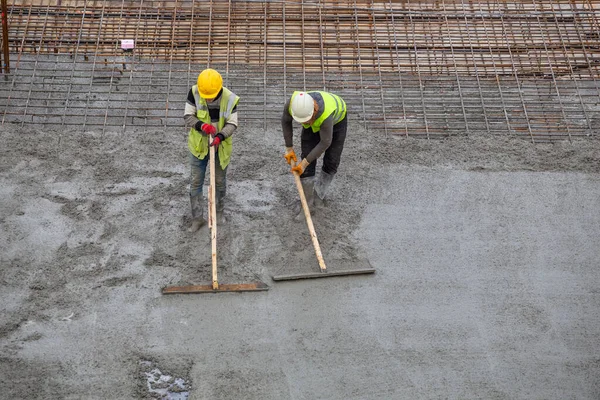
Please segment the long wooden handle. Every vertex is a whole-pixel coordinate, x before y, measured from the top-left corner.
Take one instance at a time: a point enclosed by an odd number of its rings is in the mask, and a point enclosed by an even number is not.
[[[213,289],[219,289],[217,270],[217,234],[216,211],[215,196],[216,198],[216,188],[215,184],[216,180],[215,175],[215,146],[210,146],[209,162],[210,174],[209,201],[209,220],[211,237],[212,255],[212,285]]]
[[[322,272],[326,272],[326,267],[320,247],[318,239],[315,231],[310,212],[302,186],[300,176],[295,170],[293,173],[295,180],[296,185],[299,193],[302,206],[306,220],[307,224],[311,237],[316,256],[318,260],[319,266]],[[293,168],[295,165],[295,163],[292,159],[291,164]]]

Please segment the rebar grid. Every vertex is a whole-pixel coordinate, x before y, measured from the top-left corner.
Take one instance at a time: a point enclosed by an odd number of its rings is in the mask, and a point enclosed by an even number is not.
[[[278,123],[284,102],[294,89],[323,89],[338,93],[348,102],[350,117],[383,134],[436,137],[475,132],[526,135],[533,140],[561,139],[594,134],[599,125],[600,97],[598,78],[600,67],[600,1],[515,1],[509,4],[497,0],[479,1],[454,0],[438,1],[408,0],[237,1],[211,0],[206,2],[178,1],[15,1],[9,9],[9,30],[12,70],[0,84],[1,122],[33,123],[57,126],[81,126],[85,129],[170,128],[181,127],[185,96],[200,70],[208,65],[221,71],[228,86],[242,97],[241,121],[260,121],[265,126]],[[136,48],[130,54],[119,49],[121,39],[135,39]]]

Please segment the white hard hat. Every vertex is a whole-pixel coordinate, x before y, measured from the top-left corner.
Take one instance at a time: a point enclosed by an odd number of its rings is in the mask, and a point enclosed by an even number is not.
[[[308,121],[312,118],[314,110],[314,100],[308,93],[304,92],[298,92],[292,100],[291,107],[291,114],[294,120],[300,123],[304,123]]]

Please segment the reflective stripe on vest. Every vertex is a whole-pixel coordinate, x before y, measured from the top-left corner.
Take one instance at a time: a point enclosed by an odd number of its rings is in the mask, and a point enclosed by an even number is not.
[[[220,104],[219,120],[217,124],[217,131],[220,132],[226,123],[226,119],[230,117],[233,110],[239,101],[239,97],[224,87],[221,95]],[[208,137],[191,127],[188,137],[188,147],[192,154],[199,159],[203,159],[207,156],[209,148],[208,143]],[[199,120],[205,123],[211,124],[211,120],[206,101],[199,94],[197,85],[193,85],[192,90],[197,110],[196,115]],[[221,167],[225,169],[230,161],[232,149],[232,138],[228,137],[218,145],[218,154]]]
[[[224,111],[221,103],[219,118],[225,120],[231,116],[233,110],[239,99],[236,95],[232,95],[234,96],[229,96],[229,99],[227,103],[227,106]],[[225,88],[224,91],[225,93]]]
[[[320,91],[309,91],[308,94],[318,94],[321,98],[323,102],[323,111],[319,117],[310,125],[306,124],[302,124],[305,129],[311,127],[314,133],[318,132],[323,121],[333,114],[333,121],[334,125],[343,120],[346,115],[347,110],[346,108],[346,104],[342,98],[337,95],[328,92]],[[293,98],[300,92],[294,92],[290,101],[291,106]],[[317,98],[316,102],[321,103]],[[320,108],[321,104],[319,104]]]

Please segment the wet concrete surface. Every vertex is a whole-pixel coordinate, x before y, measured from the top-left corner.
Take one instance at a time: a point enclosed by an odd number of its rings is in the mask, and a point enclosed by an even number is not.
[[[305,225],[293,222],[289,205],[295,198],[293,182],[281,158],[282,145],[278,136],[256,137],[242,130],[238,144],[255,146],[259,154],[247,154],[239,147],[228,180],[231,189],[220,229],[221,282],[238,283],[261,279],[271,286],[269,292],[162,296],[159,289],[168,285],[210,282],[210,247],[206,228],[194,236],[186,233],[187,200],[184,138],[144,133],[101,138],[98,134],[65,133],[60,145],[50,139],[45,147],[31,147],[27,132],[4,129],[2,139],[12,147],[0,156],[0,264],[0,368],[1,398],[149,399],[170,393],[171,398],[208,399],[566,399],[596,399],[600,397],[600,184],[597,170],[599,144],[593,141],[548,147],[496,139],[458,138],[442,143],[402,140],[375,149],[358,140],[350,142],[327,209],[317,212],[314,221],[327,262],[359,266],[363,260],[378,271],[373,275],[273,283],[269,275],[286,272],[314,271],[318,268]]]
[[[600,292],[599,251],[594,238],[600,237],[598,177],[582,174],[486,173],[400,170],[388,172],[390,193],[385,203],[368,205],[358,233],[377,272],[375,276],[336,278],[274,284],[268,293],[254,295],[165,298],[153,317],[163,323],[154,340],[155,350],[166,352],[174,341],[203,361],[194,365],[192,381],[201,382],[197,398],[310,399],[503,398],[597,398],[599,377]]]

